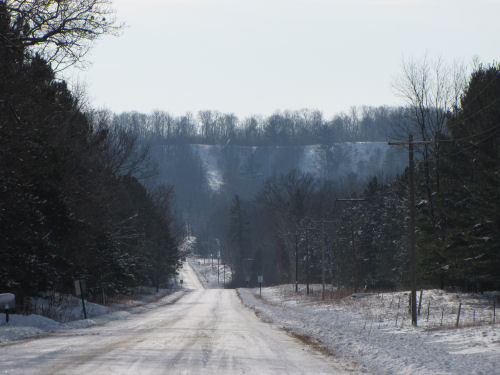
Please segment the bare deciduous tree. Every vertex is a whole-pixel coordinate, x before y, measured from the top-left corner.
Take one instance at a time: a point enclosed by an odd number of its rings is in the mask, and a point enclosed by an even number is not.
[[[111,0],[6,0],[5,4],[8,12],[11,16],[13,27],[19,31],[15,36],[17,42],[39,54],[53,65],[55,71],[61,70],[71,65],[83,63],[82,59],[89,50],[93,41],[105,34],[114,34],[121,28],[115,24],[115,17],[111,5]]]
[[[140,142],[139,135],[131,128],[125,128],[113,122],[111,113],[107,111],[94,111],[87,113],[87,118],[92,126],[94,139],[93,144],[97,145],[106,156],[106,159],[101,161],[114,176],[125,176],[123,175],[133,176],[139,179],[147,179],[157,174],[157,166],[150,158],[151,144]]]
[[[440,151],[439,136],[446,133],[446,119],[451,110],[458,107],[466,82],[466,69],[464,64],[447,65],[439,58],[433,60],[425,57],[421,60],[404,60],[402,64],[402,75],[392,84],[396,92],[405,102],[408,106],[419,137],[423,140],[436,139],[433,145],[423,145],[423,157],[425,181],[425,185],[432,215],[433,215],[432,196],[433,191],[431,174],[434,170],[435,190],[439,192],[440,181],[439,174],[439,156]],[[412,133],[411,129],[405,129],[405,133]]]

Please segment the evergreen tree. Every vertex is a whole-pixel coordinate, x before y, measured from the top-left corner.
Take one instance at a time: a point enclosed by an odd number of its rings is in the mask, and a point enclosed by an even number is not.
[[[243,210],[241,206],[241,201],[238,195],[235,195],[232,200],[229,212],[229,235],[231,247],[231,258],[233,274],[233,282],[237,285],[242,285],[250,276],[250,266],[252,265],[246,263],[248,257],[245,240],[246,225]]]
[[[438,280],[471,289],[500,288],[500,282],[500,173],[500,108],[497,104],[500,97],[500,66],[493,65],[486,67],[481,67],[473,73],[468,86],[461,100],[461,107],[449,116],[447,124],[449,135],[440,135],[439,140],[442,144],[443,153],[441,165],[442,185],[437,202],[437,210],[439,219],[437,231],[427,225],[425,204],[421,216],[423,259],[427,277],[435,281]]]

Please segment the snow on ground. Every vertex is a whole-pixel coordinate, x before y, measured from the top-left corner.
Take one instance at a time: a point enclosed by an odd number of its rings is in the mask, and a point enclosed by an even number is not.
[[[188,235],[183,238],[182,242],[179,246],[179,251],[183,258],[184,257],[194,252],[197,246],[197,237],[195,236]]]
[[[105,323],[109,321],[126,318],[131,315],[148,311],[154,308],[172,303],[177,299],[184,294],[185,290],[180,290],[161,298],[155,302],[139,305],[123,310],[112,311],[108,306],[108,308],[101,306],[106,312],[101,315],[93,316],[85,320],[78,320],[62,323],[40,315],[34,314],[26,315],[14,314],[10,314],[9,319],[9,323],[5,323],[5,314],[0,314],[0,343],[43,335],[51,331],[89,327]],[[79,315],[81,310],[81,306],[75,309]],[[89,306],[94,304],[86,302]]]
[[[373,176],[385,170],[386,174],[389,169],[398,170],[404,169],[406,160],[402,154],[398,151],[394,152],[386,142],[344,142],[331,145],[327,147],[319,145],[312,145],[304,146],[298,169],[312,174],[316,177],[328,177],[324,174],[329,170],[335,170],[337,176],[347,176],[353,173],[364,178]],[[327,149],[330,156],[334,160],[327,161]],[[329,165],[332,161],[335,165]]]
[[[344,366],[334,358],[325,356],[304,346],[296,339],[276,328],[259,320],[252,311],[244,307],[239,300],[235,291],[230,289],[195,289],[183,296],[178,302],[95,327],[57,332],[35,340],[28,340],[0,345],[0,373],[33,375],[48,374],[81,375],[194,374],[230,375],[239,374],[254,375],[283,374],[345,374]],[[195,272],[188,266],[191,271],[181,274],[186,283],[192,287],[196,286]]]
[[[310,173],[317,177],[328,177],[327,174],[333,171],[337,178],[344,177],[352,173],[357,174],[361,179],[373,176],[384,171],[384,174],[397,172],[404,169],[407,163],[404,152],[390,147],[386,142],[341,142],[329,146],[315,145],[282,147],[230,146],[232,160],[230,164],[236,163],[241,173],[250,164],[256,167],[255,160],[258,160],[259,167],[254,171],[259,175],[270,177],[280,171],[283,172],[283,158],[289,159],[291,153],[298,158],[296,163],[289,164],[286,170],[298,169],[303,172]],[[198,154],[202,163],[209,188],[214,192],[220,192],[225,183],[224,178],[228,155],[226,146],[216,145],[194,144],[193,148]]]
[[[219,262],[218,265],[217,259],[205,258],[188,258],[189,263],[197,273],[200,280],[205,288],[223,288],[231,283],[231,271],[230,267]]]
[[[198,152],[207,176],[208,184],[212,191],[218,192],[224,184],[223,176],[218,165],[217,156],[217,152],[220,148],[216,146],[204,145],[194,145]]]
[[[157,292],[145,287],[137,290],[138,294],[109,304],[105,306],[87,301],[85,303],[88,319],[84,321],[81,299],[68,295],[57,295],[55,299],[36,298],[32,299],[33,313],[28,315],[14,314],[9,314],[9,321],[7,324],[4,313],[0,314],[0,343],[43,335],[51,331],[67,329],[91,327],[97,324],[101,324],[112,320],[121,319],[134,314],[150,310],[156,307],[172,303],[183,295],[186,290],[170,289],[161,289]]]
[[[492,325],[492,299],[470,294],[447,293],[440,290],[427,290],[423,292],[421,313],[418,328],[412,328],[408,311],[408,292],[369,294],[342,297],[332,291],[328,291],[326,302],[321,301],[320,285],[312,286],[316,295],[307,297],[302,286],[300,293],[296,295],[292,284],[274,287],[264,288],[260,299],[258,289],[238,289],[240,296],[245,305],[254,309],[259,316],[297,334],[314,338],[341,358],[359,364],[363,372],[385,374],[498,374],[500,367],[500,334],[498,324]],[[460,329],[455,328],[458,308],[461,302]]]

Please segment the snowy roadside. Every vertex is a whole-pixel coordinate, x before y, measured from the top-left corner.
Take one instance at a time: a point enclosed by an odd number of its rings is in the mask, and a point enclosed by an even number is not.
[[[59,322],[41,315],[33,314],[28,315],[10,314],[9,324],[5,322],[5,314],[0,314],[0,344],[12,341],[40,336],[53,331],[80,328],[85,328],[105,323],[114,320],[126,318],[132,314],[141,313],[165,305],[173,303],[181,297],[188,290],[160,290],[160,293],[155,295],[139,296],[137,298],[126,303],[115,304],[108,306],[104,306],[86,301],[86,308],[89,318],[85,320],[79,318],[82,310],[81,303],[79,299],[72,297],[69,298],[71,306],[67,306],[64,314],[69,317],[74,316],[76,320],[65,322]]]
[[[217,264],[217,259],[203,258],[197,258],[191,257],[187,259],[191,266],[197,274],[199,279],[202,283],[205,288],[223,288],[231,283],[231,270],[229,266],[221,264]]]
[[[348,297],[322,302],[316,297],[306,297],[302,294],[296,295],[291,285],[263,288],[261,299],[258,289],[237,289],[244,304],[252,309],[262,318],[299,336],[311,337],[339,358],[359,365],[356,371],[381,374],[497,374],[500,368],[500,335],[498,323],[494,325],[485,323],[491,316],[491,309],[480,299],[476,299],[469,295],[460,296],[465,327],[457,329],[453,328],[456,317],[456,294],[436,290],[424,292],[422,312],[420,318],[422,325],[414,329],[410,324],[406,305],[403,301],[407,301],[408,296],[404,292],[367,295],[360,294],[358,298]],[[473,315],[477,325],[468,327]],[[429,306],[429,321],[427,321],[427,306]]]

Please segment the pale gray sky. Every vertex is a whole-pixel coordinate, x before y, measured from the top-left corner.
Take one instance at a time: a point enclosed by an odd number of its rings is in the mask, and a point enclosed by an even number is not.
[[[230,112],[242,117],[252,114],[268,115],[277,110],[310,108],[320,110],[328,117],[357,105],[392,105],[400,103],[390,85],[400,72],[402,58],[442,57],[446,62],[459,61],[469,63],[475,55],[483,62],[498,61],[500,49],[500,0],[113,0],[118,19],[128,25],[119,38],[107,37],[98,42],[88,57],[93,65],[85,72],[66,72],[70,79],[85,82],[91,103],[94,107],[104,107],[116,112],[136,110],[146,112],[161,108],[175,115],[208,109]]]

